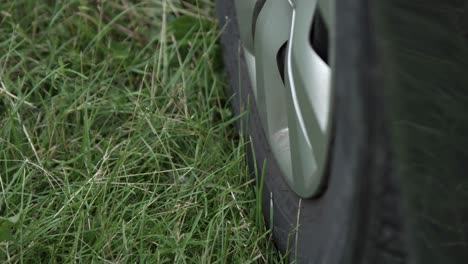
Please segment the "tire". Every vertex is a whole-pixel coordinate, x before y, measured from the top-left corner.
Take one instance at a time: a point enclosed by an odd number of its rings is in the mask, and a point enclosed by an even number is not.
[[[391,19],[375,19],[374,14],[384,13],[385,1],[370,2],[366,0],[336,0],[336,7],[336,64],[334,84],[335,91],[334,128],[334,137],[329,159],[326,189],[322,195],[314,199],[301,199],[289,187],[277,163],[264,133],[260,116],[256,107],[249,76],[240,46],[239,33],[233,0],[217,0],[217,14],[222,31],[221,40],[224,60],[232,98],[232,104],[236,114],[248,111],[248,115],[238,125],[251,141],[253,146],[248,154],[248,161],[253,175],[264,175],[262,208],[267,224],[272,230],[274,240],[281,253],[288,254],[290,262],[305,263],[352,263],[414,263],[423,259],[419,256],[426,253],[414,238],[414,232],[409,232],[417,222],[408,221],[413,209],[404,186],[407,182],[403,180],[404,174],[400,168],[404,166],[400,146],[411,143],[407,132],[394,133],[394,120],[401,120],[401,114],[393,105],[400,95],[391,93],[398,90],[394,81],[388,81],[390,74],[385,74],[389,66],[381,60],[392,60],[380,55],[389,49],[376,40],[389,39],[388,35],[377,34],[377,27],[385,28]],[[391,96],[381,87],[385,81]],[[452,263],[463,259],[463,253]],[[419,263],[441,263],[428,261]]]

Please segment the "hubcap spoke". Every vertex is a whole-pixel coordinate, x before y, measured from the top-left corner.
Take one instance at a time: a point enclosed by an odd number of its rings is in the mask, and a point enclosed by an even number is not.
[[[251,24],[256,1],[252,0],[237,0],[236,6],[246,62],[248,66],[256,99],[256,104],[262,121],[262,125],[276,159],[288,183],[297,194],[303,197],[311,197],[317,194],[321,184],[327,160],[330,128],[331,69],[324,60],[316,53],[311,45],[310,38],[311,28],[318,1],[322,4],[320,8],[326,25],[330,28],[332,24],[331,5],[329,0],[295,0],[265,1],[256,19],[254,28]],[[252,31],[255,27],[255,37]]]
[[[291,180],[296,192],[302,196],[310,197],[317,192],[320,187],[328,153],[327,148],[329,140],[330,92],[330,68],[310,46],[309,37],[316,6],[316,1],[306,0],[296,0],[293,4],[292,26],[287,56],[287,76],[286,89],[289,93],[288,97],[288,123],[290,131],[291,156],[293,175]]]
[[[283,1],[268,1],[259,16],[257,22],[255,48],[257,85],[257,105],[264,121],[266,121],[265,126],[269,135],[275,134],[278,131],[287,126],[287,121],[284,114],[286,110],[286,106],[284,102],[285,91],[281,77],[278,70],[276,57],[282,46],[287,42],[289,35],[291,11],[288,8],[287,2]]]

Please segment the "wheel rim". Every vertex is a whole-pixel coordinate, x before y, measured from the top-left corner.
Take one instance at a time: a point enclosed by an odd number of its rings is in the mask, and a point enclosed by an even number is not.
[[[254,0],[235,1],[243,50],[251,80],[257,107],[261,118],[264,131],[277,162],[282,171],[286,181],[294,192],[305,198],[318,196],[324,183],[330,143],[332,136],[332,104],[333,92],[331,83],[332,69],[326,62],[326,58],[333,56],[333,47],[327,47],[328,52],[320,54],[311,43],[317,39],[323,41],[324,36],[311,38],[317,19],[323,18],[323,26],[332,30],[324,38],[333,39],[333,1],[295,0],[274,1]]]

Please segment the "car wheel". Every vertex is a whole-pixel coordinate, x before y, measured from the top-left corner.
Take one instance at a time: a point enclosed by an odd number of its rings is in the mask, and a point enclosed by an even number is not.
[[[277,1],[255,0],[217,0],[217,12],[222,32],[221,40],[225,64],[236,114],[248,113],[238,126],[253,143],[249,155],[249,166],[262,184],[262,209],[267,223],[271,229],[276,246],[293,261],[300,263],[412,263],[410,251],[416,250],[403,227],[408,227],[406,219],[410,216],[404,197],[399,168],[401,160],[396,155],[396,146],[405,145],[403,137],[393,136],[395,112],[382,88],[384,66],[380,62],[382,47],[377,39],[384,39],[373,14],[384,9],[369,4],[367,0],[353,1],[349,0],[321,1],[299,0]]]

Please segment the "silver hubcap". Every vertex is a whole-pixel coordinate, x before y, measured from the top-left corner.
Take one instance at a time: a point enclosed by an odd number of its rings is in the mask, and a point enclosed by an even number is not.
[[[252,23],[256,0],[235,0],[239,25],[244,53],[252,83],[257,107],[260,113],[264,130],[276,159],[289,185],[299,196],[307,198],[317,194],[323,181],[327,160],[331,129],[332,89],[331,83],[332,68],[319,56],[310,43],[311,26],[318,7],[323,17],[325,24],[331,29],[329,39],[333,44],[333,1],[327,0],[284,0],[266,1],[257,17],[255,28],[255,39],[253,38]],[[284,60],[284,69],[278,69],[278,54],[287,42]]]

